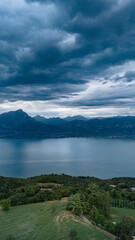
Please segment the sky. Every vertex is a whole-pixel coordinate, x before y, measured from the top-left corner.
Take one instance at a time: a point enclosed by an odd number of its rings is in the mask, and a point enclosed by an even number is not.
[[[29,0],[0,0],[0,113],[19,109],[21,108],[32,116],[39,114],[48,117],[61,117],[78,115],[82,115],[88,117],[104,117],[120,115],[135,115],[135,0]]]

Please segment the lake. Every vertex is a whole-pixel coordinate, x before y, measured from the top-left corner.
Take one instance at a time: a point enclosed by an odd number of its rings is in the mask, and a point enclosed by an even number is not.
[[[101,178],[108,178],[124,176],[135,177],[135,140],[126,140],[106,139],[84,138],[64,138],[62,139],[55,139],[33,140],[22,140],[0,139],[0,176],[21,177],[26,177],[39,175],[44,174],[56,173],[58,174],[63,173],[75,176],[93,176]]]

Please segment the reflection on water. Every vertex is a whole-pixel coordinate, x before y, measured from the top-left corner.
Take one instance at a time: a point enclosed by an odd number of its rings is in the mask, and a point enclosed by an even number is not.
[[[4,176],[25,177],[38,175],[48,173],[64,173],[76,176],[95,176],[101,178],[107,178],[119,176],[130,176],[134,177],[135,175],[134,171],[135,167],[135,141],[125,140],[105,139],[83,138],[67,138],[65,139],[56,139],[34,140],[18,140],[0,139],[0,175]]]

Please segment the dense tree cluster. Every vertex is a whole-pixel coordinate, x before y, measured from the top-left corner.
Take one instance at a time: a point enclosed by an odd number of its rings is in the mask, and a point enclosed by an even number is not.
[[[133,236],[135,236],[135,219],[131,217],[125,216],[122,220],[118,225],[117,228],[117,232],[121,239],[122,240],[133,240]]]
[[[79,194],[78,193],[69,197],[67,205],[67,210],[71,210],[72,211],[76,214],[78,215],[82,214],[82,213],[90,216],[90,219],[97,223],[103,223],[104,220],[109,219],[110,213],[110,197],[109,193],[104,191],[105,190],[99,190],[97,186],[96,185],[91,183],[92,184],[89,184],[87,189],[83,192]]]

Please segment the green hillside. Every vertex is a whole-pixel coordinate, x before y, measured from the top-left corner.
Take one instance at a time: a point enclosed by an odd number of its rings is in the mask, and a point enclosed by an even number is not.
[[[63,201],[57,201],[53,202],[47,202],[35,204],[12,207],[8,212],[4,212],[0,209],[0,240],[12,239],[21,240],[66,240],[71,239],[69,235],[71,232],[71,230],[76,230],[77,234],[77,240],[83,240],[81,239],[90,240],[107,240],[111,239],[102,232],[97,229],[93,226],[90,226],[84,223],[79,217],[72,215],[72,213],[66,211],[66,203]]]

